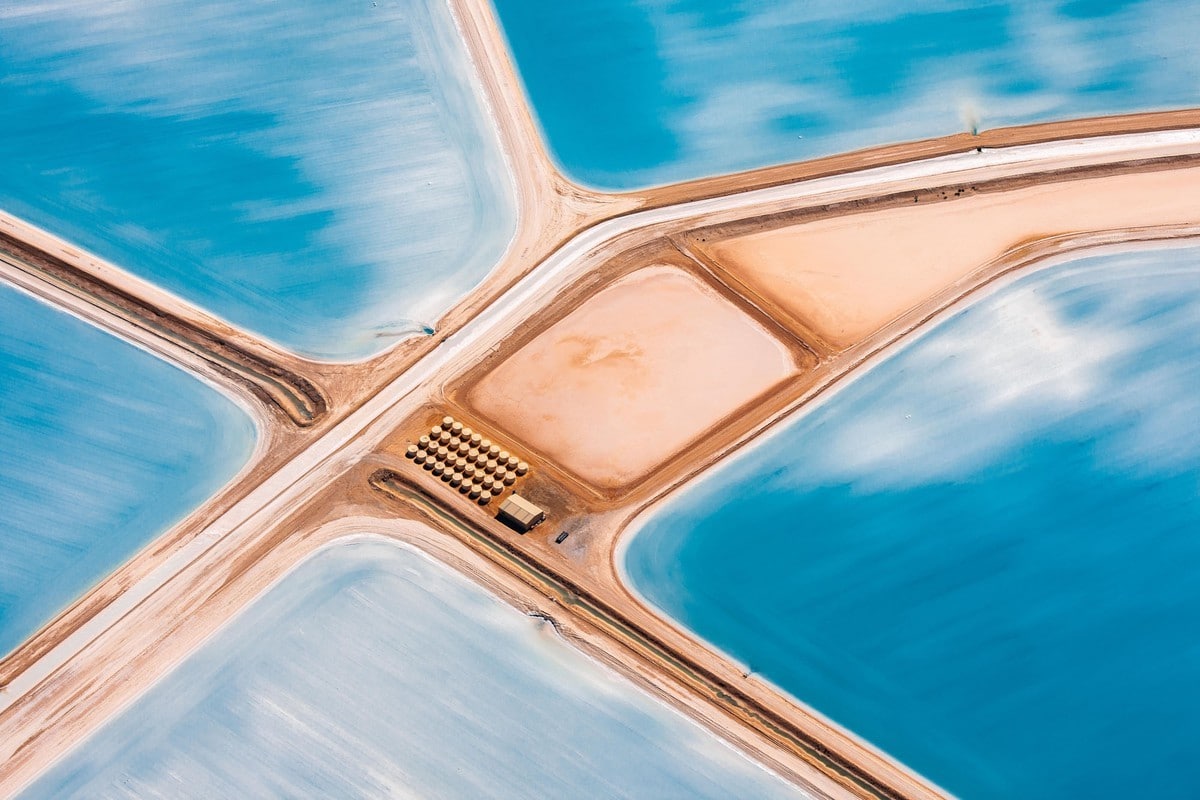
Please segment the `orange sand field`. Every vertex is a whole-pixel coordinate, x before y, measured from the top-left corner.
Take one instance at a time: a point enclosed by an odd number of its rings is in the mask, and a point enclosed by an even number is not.
[[[584,479],[602,488],[620,487],[633,482],[676,453],[724,417],[796,372],[796,366],[787,348],[750,317],[697,278],[668,266],[641,269],[599,292],[534,339],[480,381],[471,391],[468,402],[517,436]]]
[[[1020,244],[1053,235],[1200,222],[1200,169],[1193,168],[1085,179],[930,204],[896,208],[810,222],[729,239],[707,246],[709,255],[756,294],[787,313],[835,349],[846,348]]]

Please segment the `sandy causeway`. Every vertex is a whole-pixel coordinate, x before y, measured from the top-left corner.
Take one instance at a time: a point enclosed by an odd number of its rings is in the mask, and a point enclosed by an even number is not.
[[[717,263],[758,296],[784,312],[837,351],[862,340],[899,316],[1021,245],[1063,234],[1200,222],[1200,168],[1100,177],[1027,187],[1008,192],[979,194],[926,205],[921,203],[875,212],[854,214],[778,228],[700,246]]]

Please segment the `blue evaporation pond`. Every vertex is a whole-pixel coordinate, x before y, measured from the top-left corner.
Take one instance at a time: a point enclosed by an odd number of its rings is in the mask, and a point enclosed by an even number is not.
[[[1200,324],[1200,250],[1186,249],[1096,257],[1032,275],[957,315],[811,412],[671,501],[629,544],[624,563],[631,581],[650,601],[760,675],[963,798],[1195,798],[1200,790],[1194,763],[1200,752],[1200,582]]]
[[[75,242],[237,324],[308,355],[341,359],[369,355],[430,324],[496,264],[515,228],[515,202],[494,127],[474,88],[473,69],[444,0],[261,3],[236,1],[152,0],[131,5],[85,0],[34,4],[0,13],[0,106],[6,113],[0,136],[0,207]]]
[[[1011,0],[1007,2],[788,0],[583,0],[565,3],[493,0],[553,156],[574,180],[605,189],[630,189],[979,128],[1095,115],[1200,105],[1200,6],[1189,0]]]
[[[407,547],[380,540],[358,540],[318,552],[255,603],[230,626],[34,784],[24,797],[194,796],[198,797],[659,798],[799,797],[798,791],[566,644],[546,623],[527,617],[461,575]]]
[[[5,655],[161,532],[228,481],[252,454],[255,437],[254,423],[240,407],[194,377],[115,337],[7,287],[0,287],[0,656]]]

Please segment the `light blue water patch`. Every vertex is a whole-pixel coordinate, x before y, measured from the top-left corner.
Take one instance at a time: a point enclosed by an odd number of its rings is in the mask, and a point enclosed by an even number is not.
[[[211,387],[123,341],[7,287],[0,287],[0,656],[8,653],[167,527],[186,514],[233,476],[251,455],[256,432],[249,415]]]
[[[493,0],[552,153],[567,173],[582,183],[608,189],[630,189],[979,128],[1099,115],[1200,105],[1200,6],[1187,0],[1010,0],[1003,2],[836,0],[585,0],[566,3]]]
[[[369,355],[433,322],[497,263],[515,227],[515,203],[493,125],[475,91],[473,71],[444,0],[258,3],[161,0],[131,4],[53,0],[0,10],[0,105],[6,112],[0,135],[0,205],[248,329],[309,355],[338,359]]]
[[[1192,248],[1090,258],[1030,276],[964,312],[858,380],[819,408],[672,501],[630,542],[624,562],[635,586],[656,605],[760,674],[962,798],[1195,798],[1200,788],[1194,765],[1200,753],[1200,582],[1200,326],[1200,250]]]
[[[567,645],[546,623],[527,617],[454,572],[408,548],[378,540],[338,544],[302,564],[217,637],[33,785],[23,797],[179,797],[670,798],[798,797],[799,792]]]

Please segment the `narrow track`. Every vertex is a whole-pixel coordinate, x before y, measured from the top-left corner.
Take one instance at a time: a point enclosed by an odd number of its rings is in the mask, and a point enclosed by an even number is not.
[[[219,374],[242,387],[280,413],[282,417],[301,428],[311,427],[327,414],[329,407],[325,394],[307,378],[179,316],[152,305],[131,293],[103,280],[32,244],[0,231],[0,261],[33,277],[36,281],[64,292],[154,336],[182,348],[200,358]]]

